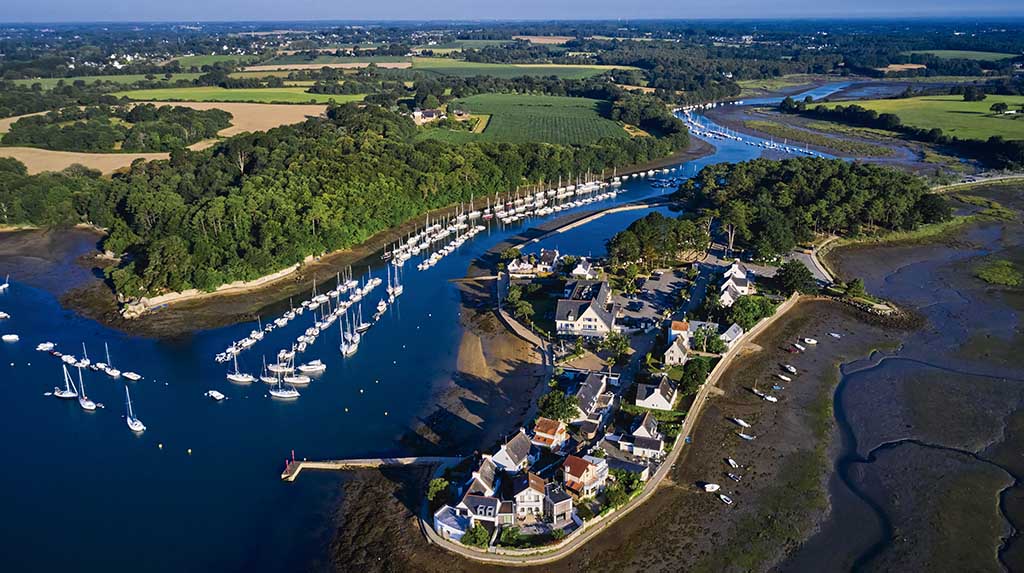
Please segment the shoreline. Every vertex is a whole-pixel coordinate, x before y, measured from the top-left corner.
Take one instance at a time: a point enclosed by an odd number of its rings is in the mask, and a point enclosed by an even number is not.
[[[129,334],[157,338],[181,336],[195,331],[232,325],[278,309],[284,310],[287,297],[306,294],[313,280],[324,281],[333,280],[335,274],[349,266],[380,265],[380,260],[375,255],[422,223],[425,213],[412,218],[400,225],[379,232],[357,246],[323,255],[274,280],[251,287],[241,286],[228,292],[199,293],[185,300],[171,301],[166,308],[129,320],[120,316],[114,293],[103,281],[98,280],[93,284],[60,294],[62,305],[108,326]],[[691,143],[686,149],[667,157],[618,171],[620,175],[638,172],[698,159],[714,152],[714,147],[696,138],[691,138]],[[451,213],[455,205],[429,211],[430,218]]]

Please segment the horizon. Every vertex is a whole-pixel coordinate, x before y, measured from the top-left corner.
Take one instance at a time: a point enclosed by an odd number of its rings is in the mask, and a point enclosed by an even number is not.
[[[882,0],[864,0],[853,7],[839,0],[825,0],[810,7],[799,0],[783,0],[769,6],[755,0],[726,0],[713,6],[689,6],[664,3],[654,0],[640,0],[628,6],[606,0],[569,0],[553,6],[541,0],[525,0],[514,5],[485,1],[455,0],[441,7],[426,5],[408,0],[389,0],[369,6],[342,7],[325,0],[294,0],[286,5],[269,0],[224,0],[214,3],[197,0],[182,0],[176,3],[142,2],[128,6],[112,0],[88,0],[82,3],[63,0],[9,0],[2,25],[87,24],[124,24],[322,22],[533,22],[555,21],[570,22],[641,21],[813,21],[824,20],[857,21],[911,20],[934,21],[969,18],[965,25],[982,21],[1024,19],[1024,3],[1008,0],[989,0],[983,3],[967,4],[950,0],[903,0],[895,3]],[[538,14],[524,19],[522,13]]]

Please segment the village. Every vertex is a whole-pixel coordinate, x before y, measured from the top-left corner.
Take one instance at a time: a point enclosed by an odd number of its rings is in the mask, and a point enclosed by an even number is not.
[[[503,253],[497,268],[505,279],[501,311],[548,339],[554,365],[548,391],[538,401],[536,418],[488,451],[467,459],[431,482],[427,496],[433,532],[442,539],[475,548],[529,549],[553,544],[628,504],[668,460],[690,407],[716,364],[752,325],[772,314],[785,297],[776,292],[759,293],[758,281],[770,282],[777,269],[708,254],[703,260],[637,273],[598,259],[565,255],[552,248],[528,254],[511,248]],[[724,504],[733,501],[721,494]]]

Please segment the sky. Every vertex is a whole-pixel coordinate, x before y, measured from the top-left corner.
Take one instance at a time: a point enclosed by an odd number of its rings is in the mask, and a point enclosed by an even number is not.
[[[185,21],[328,20],[375,20],[604,19],[674,18],[687,19],[710,18],[780,18],[949,17],[1024,17],[1024,0],[714,0],[476,0],[443,0],[432,2],[419,0],[12,0],[0,0],[0,22]]]

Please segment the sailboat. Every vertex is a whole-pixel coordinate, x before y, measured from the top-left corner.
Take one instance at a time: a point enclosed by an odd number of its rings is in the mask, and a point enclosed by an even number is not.
[[[279,379],[277,386],[269,390],[269,393],[272,397],[282,399],[295,399],[300,396],[299,392],[295,388],[290,386],[286,388],[282,386],[282,385]]]
[[[128,387],[125,387],[126,395],[126,407],[127,411],[126,416],[126,422],[129,428],[134,432],[142,432],[146,430],[146,426],[136,417],[135,417]]]
[[[53,396],[63,399],[72,399],[78,397],[78,393],[68,372],[66,365],[62,365],[65,384],[64,388],[55,387],[53,391]]]
[[[5,281],[1,284],[0,285],[0,293],[4,292],[8,289],[10,285],[9,280],[9,274],[5,277]]]
[[[227,379],[233,382],[247,384],[252,382],[256,379],[251,374],[245,373],[241,373],[238,368],[237,359],[237,355],[234,358],[234,372],[227,374]]]
[[[278,382],[277,376],[273,376],[269,375],[269,373],[265,358],[265,355],[263,358],[263,368],[262,373],[260,376],[260,380],[266,383],[270,384],[274,384]]]
[[[79,368],[83,368],[87,367],[91,364],[91,360],[88,357],[86,347],[84,341],[82,344],[84,357],[74,365]]]
[[[81,409],[88,411],[94,411],[97,407],[95,403],[87,397],[81,372],[80,368],[78,372],[80,392],[78,399]]]
[[[344,357],[350,357],[357,353],[361,335],[353,331],[349,322],[347,312],[339,326],[342,340],[340,347],[341,352]]]
[[[113,378],[117,378],[121,376],[121,372],[113,367],[110,356],[108,344],[105,341],[106,365],[104,371],[107,375]]]
[[[355,324],[355,331],[360,334],[366,332],[373,324],[364,321],[362,317],[361,310],[361,305],[359,305],[358,310],[358,323]]]

